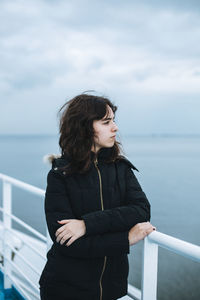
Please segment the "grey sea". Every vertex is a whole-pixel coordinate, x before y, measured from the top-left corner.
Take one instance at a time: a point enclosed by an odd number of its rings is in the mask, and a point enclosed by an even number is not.
[[[123,145],[124,153],[139,170],[134,172],[151,204],[152,210],[152,214],[151,223],[156,226],[158,231],[198,245],[200,245],[200,136],[127,136],[120,139]],[[45,154],[50,153],[59,153],[58,140],[58,136],[0,136],[0,172],[44,189],[46,188],[46,178],[50,165],[44,164],[42,159]],[[200,300],[200,264],[194,262],[163,249],[159,249],[158,280],[158,300]],[[13,188],[13,210],[14,214],[21,218],[36,229],[45,234],[44,201],[26,192]],[[141,288],[141,277],[142,241],[135,246],[132,246],[129,258],[130,267],[129,272],[129,282],[138,288]],[[2,196],[0,201],[2,204]]]

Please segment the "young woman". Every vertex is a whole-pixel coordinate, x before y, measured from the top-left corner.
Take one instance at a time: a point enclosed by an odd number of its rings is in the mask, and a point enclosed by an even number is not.
[[[61,158],[51,157],[52,167],[48,174],[45,201],[45,210],[47,225],[53,244],[47,255],[47,262],[40,278],[40,291],[42,300],[110,300],[117,299],[127,294],[127,281],[129,268],[127,255],[130,250],[130,246],[138,242],[155,229],[149,222],[150,218],[150,205],[132,170],[137,170],[130,161],[120,154],[120,143],[116,141],[117,126],[114,119],[117,108],[109,99],[88,94],[81,94],[70,100],[61,108],[60,131],[59,143],[61,150]]]

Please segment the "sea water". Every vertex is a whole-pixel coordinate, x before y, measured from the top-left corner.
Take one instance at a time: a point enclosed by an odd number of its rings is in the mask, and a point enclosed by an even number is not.
[[[125,156],[138,168],[139,172],[135,171],[135,174],[139,181],[143,190],[151,204],[151,223],[156,226],[158,231],[195,244],[200,245],[200,137],[189,137],[151,136],[147,137],[137,136],[121,137]],[[58,140],[58,136],[0,136],[0,172],[44,189],[46,188],[46,178],[50,165],[44,164],[42,159],[45,154],[50,153],[59,153]],[[159,249],[158,278],[158,300],[200,300],[200,264],[182,257],[163,249]],[[44,212],[44,199],[23,191],[13,186],[13,213],[44,234],[46,230]],[[141,272],[142,250],[143,242],[141,242],[130,248],[129,263],[130,263],[129,276],[129,283],[141,289]],[[21,228],[15,224],[15,228]]]

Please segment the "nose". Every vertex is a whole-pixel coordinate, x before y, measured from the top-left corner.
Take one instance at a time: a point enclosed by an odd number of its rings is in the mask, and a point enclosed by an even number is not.
[[[115,122],[113,122],[112,131],[116,132],[117,130],[118,132],[118,128]]]

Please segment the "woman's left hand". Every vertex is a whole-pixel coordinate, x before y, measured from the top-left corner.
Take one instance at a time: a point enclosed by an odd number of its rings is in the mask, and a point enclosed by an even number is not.
[[[55,234],[56,236],[56,240],[58,243],[59,241],[61,245],[65,243],[65,241],[69,239],[69,240],[66,245],[69,246],[77,239],[84,235],[86,233],[86,229],[85,222],[82,220],[73,219],[70,219],[66,220],[56,221],[60,224],[65,224],[62,226],[57,230]]]

